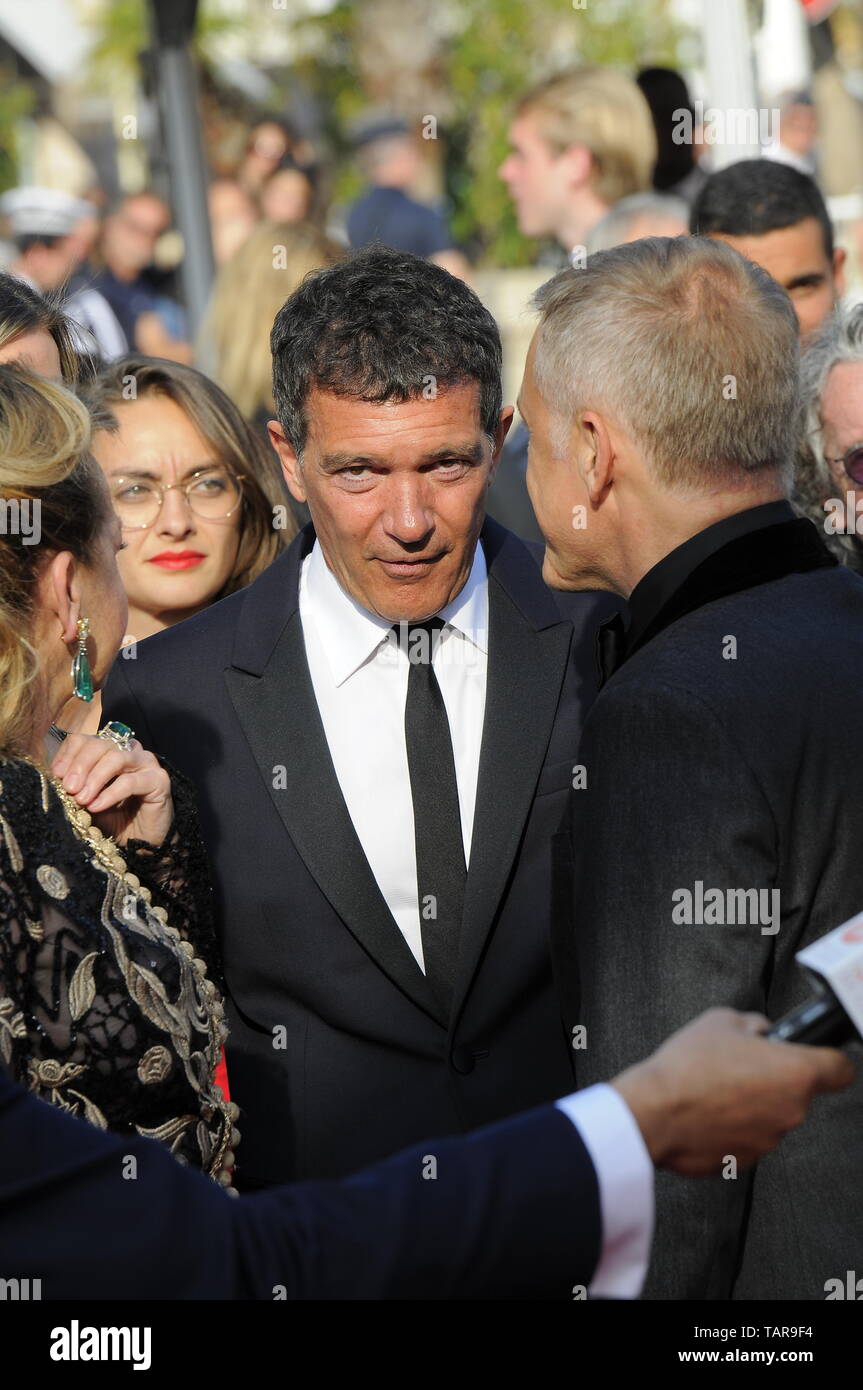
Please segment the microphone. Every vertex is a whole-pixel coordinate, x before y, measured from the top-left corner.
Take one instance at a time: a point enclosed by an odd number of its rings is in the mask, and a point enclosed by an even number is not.
[[[771,1027],[765,1037],[789,1042],[839,1047],[863,1037],[863,912],[797,953],[796,959],[813,981],[816,993]]]

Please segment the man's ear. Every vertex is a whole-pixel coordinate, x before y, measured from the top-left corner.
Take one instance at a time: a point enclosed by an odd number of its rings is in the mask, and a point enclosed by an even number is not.
[[[267,427],[270,441],[279,459],[285,481],[292,496],[298,501],[303,502],[307,501],[307,496],[302,466],[298,455],[288,440],[281,425],[278,420],[269,420]]]
[[[587,146],[579,144],[573,144],[566,149],[560,157],[565,162],[568,180],[570,187],[581,187],[589,182],[593,171],[594,157]]]
[[[613,484],[614,466],[614,450],[606,423],[599,413],[589,410],[580,413],[575,424],[580,437],[577,452],[578,466],[592,505],[597,506],[602,502]]]
[[[81,615],[78,566],[74,556],[69,551],[61,551],[52,556],[42,573],[39,583],[40,607],[44,613],[55,618],[62,639],[67,645],[77,641],[77,622]]]
[[[514,406],[507,406],[501,410],[499,420],[493,436],[494,446],[488,480],[490,484],[495,473],[502,449],[514,417]]]
[[[835,248],[833,255],[833,276],[835,291],[835,298],[837,302],[843,298],[846,290],[845,272],[844,268],[848,253],[842,248]]]

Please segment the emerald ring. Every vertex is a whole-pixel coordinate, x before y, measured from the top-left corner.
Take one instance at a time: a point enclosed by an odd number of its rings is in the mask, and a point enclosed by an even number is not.
[[[97,737],[114,743],[125,752],[129,749],[131,740],[134,736],[134,731],[128,726],[120,721],[108,721],[99,731]]]

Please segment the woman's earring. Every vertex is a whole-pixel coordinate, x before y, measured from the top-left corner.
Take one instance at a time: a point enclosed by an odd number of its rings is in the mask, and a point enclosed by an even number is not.
[[[83,701],[88,702],[92,701],[94,693],[91,669],[87,652],[87,641],[90,631],[90,623],[88,618],[82,618],[77,621],[78,641],[78,650],[73,661],[71,671],[74,695]]]

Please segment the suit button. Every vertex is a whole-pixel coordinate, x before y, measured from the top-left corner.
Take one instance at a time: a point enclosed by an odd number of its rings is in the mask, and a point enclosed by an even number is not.
[[[456,1047],[451,1054],[451,1063],[454,1069],[461,1075],[468,1075],[473,1071],[475,1064],[475,1054],[469,1047]]]

